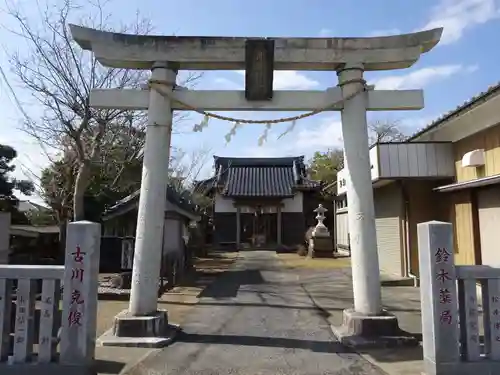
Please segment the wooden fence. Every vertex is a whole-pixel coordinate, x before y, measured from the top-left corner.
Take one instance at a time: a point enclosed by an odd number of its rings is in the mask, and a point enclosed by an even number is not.
[[[426,375],[442,375],[447,374],[460,375],[470,374],[487,375],[500,374],[500,269],[487,266],[456,266],[454,261],[453,229],[451,224],[439,222],[418,223],[418,243],[420,268],[422,316],[423,350]],[[479,298],[478,288],[481,292]]]
[[[14,374],[71,374],[88,373],[94,364],[100,239],[100,224],[88,222],[76,222],[68,225],[67,232],[65,266],[9,265],[0,265],[0,375]]]

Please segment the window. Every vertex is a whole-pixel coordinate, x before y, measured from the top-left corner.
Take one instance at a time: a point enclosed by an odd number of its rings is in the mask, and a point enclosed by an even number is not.
[[[336,205],[337,209],[342,209],[347,208],[347,197],[345,196],[341,199],[337,201],[336,200]]]

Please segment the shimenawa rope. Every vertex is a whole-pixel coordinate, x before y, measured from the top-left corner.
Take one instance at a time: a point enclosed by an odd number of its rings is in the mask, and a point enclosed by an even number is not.
[[[198,113],[204,116],[200,124],[194,126],[193,131],[200,132],[208,125],[209,118],[235,123],[233,127],[225,137],[228,143],[236,133],[237,128],[243,124],[265,124],[266,126],[263,134],[259,139],[259,145],[263,144],[267,137],[268,131],[273,124],[288,122],[292,122],[291,126],[277,138],[279,139],[294,129],[296,121],[321,113],[341,103],[346,102],[361,93],[367,91],[367,86],[364,80],[355,80],[343,82],[342,86],[349,83],[360,82],[363,84],[362,88],[344,98],[320,108],[295,116],[269,120],[259,120],[239,119],[208,112],[192,106],[178,99],[169,93],[162,90],[157,86],[162,85],[171,85],[171,82],[160,80],[148,80],[148,87],[156,91],[165,98],[178,103],[187,109]]]

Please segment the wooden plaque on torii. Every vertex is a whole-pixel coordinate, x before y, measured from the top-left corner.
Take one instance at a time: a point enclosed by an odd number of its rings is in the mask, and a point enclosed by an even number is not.
[[[274,40],[270,39],[248,39],[245,43],[245,98],[250,101],[255,101],[272,100],[273,96],[274,51]]]

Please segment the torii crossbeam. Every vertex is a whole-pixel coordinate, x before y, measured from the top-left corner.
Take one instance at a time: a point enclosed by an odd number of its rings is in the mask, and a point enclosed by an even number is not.
[[[99,62],[107,67],[152,70],[151,81],[160,83],[163,96],[158,89],[140,90],[94,90],[91,94],[91,105],[97,108],[117,108],[135,110],[148,109],[149,125],[147,129],[135,248],[132,288],[127,326],[135,316],[143,336],[157,336],[162,334],[151,328],[161,326],[161,315],[157,311],[157,288],[160,269],[164,208],[159,202],[165,201],[168,173],[165,163],[169,158],[173,110],[195,109],[209,111],[312,111],[331,105],[327,110],[341,110],[346,165],[349,176],[348,191],[354,302],[354,311],[344,311],[348,334],[363,335],[365,326],[382,334],[383,328],[396,326],[382,312],[379,269],[369,156],[366,110],[408,110],[424,108],[422,90],[393,91],[389,90],[367,90],[362,76],[364,71],[402,69],[412,66],[422,54],[431,50],[440,40],[443,29],[437,29],[402,35],[368,38],[261,38],[193,37],[134,35],[107,32],[70,25],[73,38],[84,49],[92,51]],[[175,85],[177,70],[257,70],[254,79],[247,76],[247,93],[251,84],[258,86],[257,95],[245,95],[245,91],[200,91],[178,90]],[[325,91],[285,91],[267,92],[273,70],[304,70],[337,71],[339,86]],[[267,51],[249,65],[247,46],[258,38]],[[265,98],[270,100],[247,101],[249,97]],[[144,315],[155,322],[144,324]],[[386,324],[380,330],[372,329],[379,324]],[[254,63],[265,59],[261,65]]]
[[[173,91],[172,96],[179,101],[172,101],[172,110],[190,110],[179,103],[186,103],[195,108],[206,111],[312,111],[319,108],[323,108],[333,103],[339,103],[324,111],[341,111],[344,106],[342,102],[342,88],[336,87],[323,91],[305,91],[289,90],[275,91],[272,101],[246,101],[244,91],[228,90],[192,90]],[[126,89],[98,89],[92,91],[90,97],[91,106],[97,108],[114,108],[126,110],[145,110],[149,108],[149,90]],[[423,90],[376,90],[368,92],[367,105],[367,110],[372,111],[403,110],[418,110],[424,107]]]

